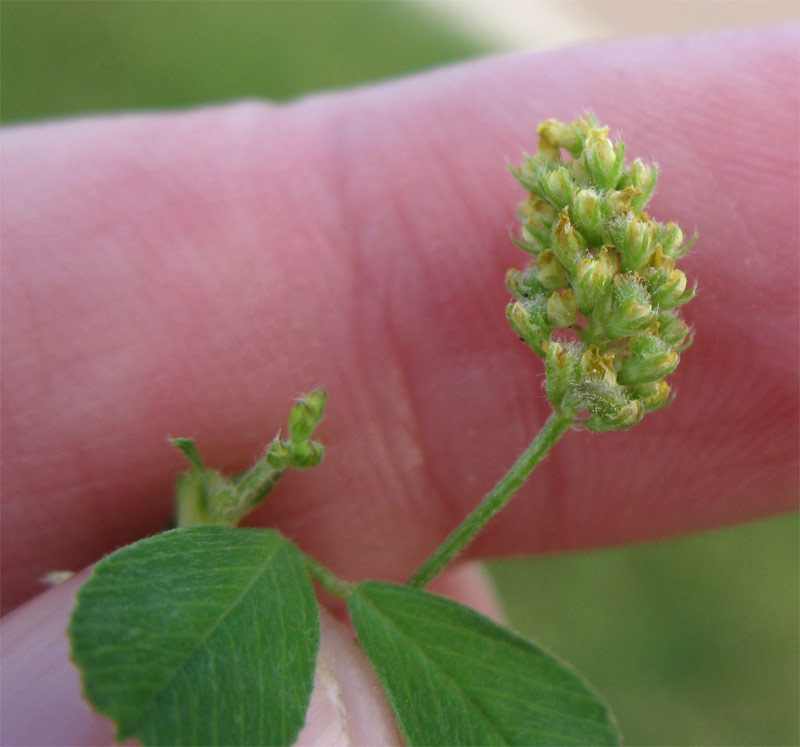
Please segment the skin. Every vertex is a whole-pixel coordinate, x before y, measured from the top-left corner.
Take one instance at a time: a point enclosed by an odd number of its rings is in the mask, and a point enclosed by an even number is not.
[[[248,524],[276,526],[344,578],[404,580],[502,474],[548,416],[540,361],[511,333],[504,318],[506,269],[527,259],[507,238],[522,193],[503,165],[535,147],[534,124],[550,116],[569,120],[588,109],[625,136],[629,154],[660,162],[662,174],[650,212],[702,237],[681,267],[701,288],[685,313],[697,336],[673,378],[678,400],[627,433],[569,432],[512,503],[468,550],[469,557],[562,551],[659,538],[788,511],[797,507],[798,35],[796,29],[770,29],[688,38],[648,40],[484,60],[380,86],[310,98],[282,108],[254,102],[189,112],[96,118],[6,129],[2,143],[3,484],[2,585],[3,625],[3,742],[97,744],[98,720],[82,705],[62,635],[76,581],[17,607],[43,590],[38,578],[51,569],[80,569],[113,549],[165,526],[175,474],[186,465],[165,438],[193,435],[207,463],[232,472],[246,467],[284,421],[292,397],[317,385],[329,389],[328,412],[318,437],[329,447],[322,467],[286,476],[277,494],[250,517]],[[492,600],[469,568],[442,582],[444,591],[493,613]],[[340,669],[351,703],[364,703],[373,682],[355,649]],[[326,638],[335,653],[345,649],[350,636],[331,619]],[[309,726],[324,736],[334,717],[313,710]],[[62,682],[52,699],[38,697],[45,674]],[[382,719],[365,733],[393,735]],[[42,742],[25,731],[25,724],[38,724]]]

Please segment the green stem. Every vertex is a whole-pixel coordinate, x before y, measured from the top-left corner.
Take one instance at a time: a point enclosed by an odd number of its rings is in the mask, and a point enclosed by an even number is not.
[[[306,569],[321,586],[332,595],[343,598],[347,598],[355,588],[355,584],[348,583],[339,578],[332,572],[306,553],[300,550],[300,553]]]
[[[552,447],[567,430],[572,422],[571,418],[552,413],[536,437],[505,475],[477,506],[422,565],[407,582],[408,587],[423,588],[469,544],[478,532],[505,506]]]

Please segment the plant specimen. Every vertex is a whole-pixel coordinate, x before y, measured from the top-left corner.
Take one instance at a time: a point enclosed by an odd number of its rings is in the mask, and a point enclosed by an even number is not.
[[[623,141],[612,141],[592,116],[569,123],[549,120],[539,125],[539,150],[512,173],[529,193],[520,207],[521,230],[516,243],[532,256],[526,269],[509,271],[506,282],[513,299],[506,314],[515,333],[545,362],[546,395],[553,410],[540,432],[498,484],[403,585],[370,580],[355,584],[342,580],[273,529],[241,529],[235,525],[270,492],[287,468],[309,468],[321,462],[324,447],[311,438],[324,415],[325,393],[315,389],[291,407],[286,438],[276,437],[256,465],[236,478],[205,467],[191,439],[175,439],[191,465],[176,483],[176,529],[123,548],[101,561],[80,593],[70,627],[74,659],[82,671],[87,699],[117,722],[119,739],[135,736],[146,744],[291,744],[303,725],[311,692],[319,640],[319,620],[312,579],[333,595],[345,598],[358,640],[374,666],[407,744],[617,744],[620,735],[605,705],[573,671],[536,646],[468,608],[422,590],[509,500],[558,439],[572,427],[601,431],[627,429],[673,400],[666,378],[675,368],[692,335],[676,309],[695,295],[675,263],[690,247],[677,224],[657,222],[643,211],[656,185],[658,169],[637,159],[627,164]]]

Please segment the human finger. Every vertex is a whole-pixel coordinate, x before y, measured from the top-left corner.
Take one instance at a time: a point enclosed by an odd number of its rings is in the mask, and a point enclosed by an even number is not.
[[[0,724],[0,742],[5,745],[114,745],[115,726],[107,717],[94,711],[83,698],[79,672],[70,660],[66,631],[76,591],[88,579],[88,569],[14,610],[3,618],[0,642],[0,676],[3,694]],[[297,745],[395,745],[400,741],[390,709],[364,653],[359,649],[347,627],[322,609],[321,614],[321,641],[307,721],[298,737]],[[138,744],[137,740],[127,740],[122,744]]]
[[[631,153],[659,158],[663,174],[653,206],[655,217],[675,220],[703,237],[686,268],[700,279],[701,292],[686,312],[698,335],[676,375],[678,401],[629,432],[599,436],[572,432],[471,552],[482,555],[576,548],[646,539],[791,509],[796,502],[796,391],[797,71],[795,30],[761,30],[681,39],[638,41],[481,61],[401,82],[302,101],[284,109],[253,104],[187,114],[99,119],[7,131],[3,141],[4,327],[4,605],[31,595],[43,571],[86,564],[104,552],[164,525],[178,456],[169,454],[165,436],[195,435],[209,463],[231,470],[243,468],[282,422],[290,398],[320,383],[330,390],[328,419],[319,433],[329,447],[325,463],[310,473],[291,475],[252,520],[275,525],[345,577],[404,578],[499,477],[547,416],[539,363],[513,336],[503,319],[505,269],[525,261],[506,238],[520,194],[502,164],[531,142],[532,124],[548,116],[572,117],[588,108],[623,131]]]

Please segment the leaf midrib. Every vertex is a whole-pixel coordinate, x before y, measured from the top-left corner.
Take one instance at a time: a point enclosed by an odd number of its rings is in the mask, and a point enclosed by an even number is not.
[[[139,715],[136,720],[130,719],[134,728],[130,727],[123,731],[121,724],[116,737],[121,740],[135,734],[134,729],[137,724],[141,724],[146,714],[153,706],[156,700],[174,683],[179,673],[185,668],[187,664],[207,642],[224,621],[238,606],[256,583],[265,573],[270,563],[284,546],[283,540],[279,540],[275,547],[266,558],[264,562],[253,575],[253,577],[213,625],[209,626],[208,630],[174,668],[172,673],[143,705],[139,710]]]
[[[425,650],[420,647],[413,638],[412,638],[378,607],[373,601],[366,598],[362,592],[362,599],[369,604],[378,615],[389,622],[394,629],[406,640],[412,644],[412,647],[420,653],[426,661],[430,662],[434,669],[438,671],[445,679],[453,684],[457,691],[462,694],[463,699],[474,707],[480,713],[493,732],[497,734],[502,740],[502,745],[511,746],[512,744],[502,732],[498,730],[494,724],[489,718],[484,709],[469,696],[452,676],[435,661],[425,654]]]
[[[589,692],[576,692],[569,688],[558,684],[549,683],[535,677],[536,684],[544,690],[569,696],[592,703],[595,700]],[[450,628],[455,631],[464,630],[458,626],[437,620],[437,626]],[[412,621],[419,621],[423,619],[406,611],[400,613],[408,619]],[[540,649],[534,647],[531,649],[526,649],[526,653],[541,653]],[[439,647],[442,652],[459,654],[460,653],[443,647]],[[558,665],[566,669],[567,667],[564,662],[558,661]],[[497,639],[505,645],[507,642],[501,639]],[[577,678],[574,672],[569,672],[570,675]],[[488,666],[498,672],[499,668]],[[547,655],[552,657],[552,654],[544,654]]]

